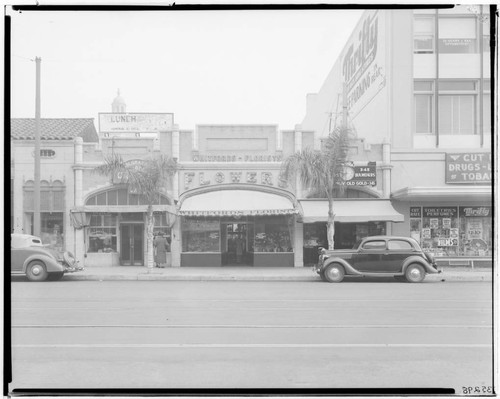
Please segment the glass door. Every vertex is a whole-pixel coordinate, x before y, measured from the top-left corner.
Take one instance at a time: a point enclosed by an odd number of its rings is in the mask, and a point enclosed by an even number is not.
[[[221,226],[223,230],[223,261],[223,265],[234,266],[253,266],[253,224],[245,223],[226,223]]]
[[[143,257],[144,247],[144,224],[140,223],[140,224],[135,223],[135,224],[120,224],[121,244],[120,252],[122,265],[133,265],[140,266],[144,265]]]

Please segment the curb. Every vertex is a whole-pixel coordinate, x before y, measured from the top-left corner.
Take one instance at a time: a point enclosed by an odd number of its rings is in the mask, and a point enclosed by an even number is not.
[[[287,276],[271,275],[267,276],[247,275],[178,275],[138,273],[130,275],[116,274],[104,274],[100,275],[96,274],[79,274],[65,275],[62,281],[252,281],[256,282],[261,281],[282,281],[305,282],[321,282],[320,277],[311,273],[311,276],[298,275],[296,276]],[[465,272],[463,273],[445,273],[437,275],[428,275],[423,282],[492,282],[493,272]],[[353,281],[358,278],[351,278],[347,277],[346,281]],[[369,279],[375,282],[376,278]]]

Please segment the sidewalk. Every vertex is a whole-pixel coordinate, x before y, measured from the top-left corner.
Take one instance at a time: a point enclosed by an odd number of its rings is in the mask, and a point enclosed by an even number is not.
[[[63,280],[111,281],[118,280],[165,281],[304,281],[321,281],[319,276],[309,267],[296,268],[292,267],[184,267],[154,268],[150,270],[143,266],[117,266],[113,267],[91,267],[79,272],[65,274]],[[442,267],[443,272],[439,274],[427,275],[425,281],[488,281],[492,281],[493,273],[491,269]],[[352,280],[354,278],[348,278],[344,281]]]

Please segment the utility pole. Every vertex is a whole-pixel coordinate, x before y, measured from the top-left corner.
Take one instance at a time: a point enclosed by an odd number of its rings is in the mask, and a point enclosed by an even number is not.
[[[40,187],[40,171],[41,167],[40,162],[40,142],[41,138],[40,127],[40,78],[41,58],[36,56],[35,60],[36,64],[36,88],[35,111],[35,152],[34,159],[35,157],[34,180],[34,219],[33,224],[35,236],[40,237],[41,235],[41,226],[40,203],[41,198]]]

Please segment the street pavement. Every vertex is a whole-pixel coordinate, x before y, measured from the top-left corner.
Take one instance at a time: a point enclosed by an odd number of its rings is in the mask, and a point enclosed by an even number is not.
[[[319,281],[320,277],[309,267],[174,267],[149,269],[144,266],[116,266],[112,267],[89,267],[82,271],[74,273],[67,273],[62,280],[80,280],[101,281],[124,280],[154,280],[187,281],[203,280],[208,281]],[[427,275],[425,281],[492,281],[493,273],[492,268],[439,267],[443,273]],[[359,277],[346,277],[345,282]]]
[[[12,339],[13,379],[10,389],[107,388],[145,389],[284,388],[452,388],[460,396],[469,386],[491,391],[493,370],[492,347],[492,284],[487,282],[429,282],[421,284],[403,284],[393,280],[354,280],[345,284],[329,284],[313,281],[85,281],[33,283],[24,281],[12,282]]]

